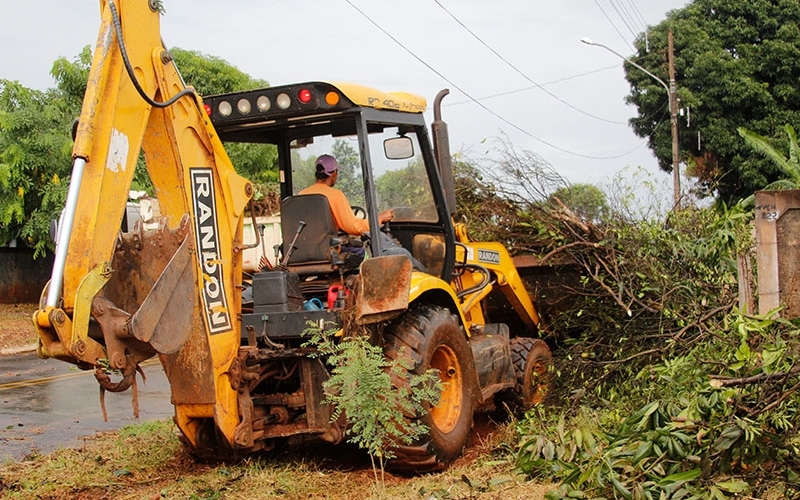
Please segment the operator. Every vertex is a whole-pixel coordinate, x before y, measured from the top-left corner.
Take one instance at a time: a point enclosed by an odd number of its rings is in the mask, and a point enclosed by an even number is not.
[[[316,183],[302,190],[299,194],[322,194],[327,198],[336,224],[339,229],[350,235],[362,235],[370,230],[368,220],[356,218],[349,202],[342,191],[334,187],[338,177],[339,165],[334,157],[327,154],[320,155],[315,164],[315,170]],[[393,211],[390,209],[379,213],[379,225],[389,221],[394,217]]]
[[[315,163],[315,171],[316,183],[302,190],[299,194],[323,194],[328,200],[336,224],[338,228],[348,234],[355,235],[361,235],[370,231],[368,220],[356,218],[344,193],[340,190],[333,187],[338,177],[339,165],[332,155],[322,154]],[[407,250],[394,240],[382,232],[378,232],[381,239],[384,255],[391,254],[401,254],[407,256],[414,267],[421,270],[426,268]],[[345,267],[352,269],[357,267],[365,257],[364,247],[357,247],[343,246],[340,254],[345,262]],[[383,224],[393,219],[394,213],[391,208],[378,214],[379,224]]]

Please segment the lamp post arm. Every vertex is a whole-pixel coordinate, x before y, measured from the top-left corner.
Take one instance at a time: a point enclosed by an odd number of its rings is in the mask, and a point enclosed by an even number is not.
[[[668,85],[661,79],[640,65],[627,58],[622,57],[624,60],[638,69],[642,71],[660,83],[665,89],[669,93],[671,91]]]
[[[671,126],[672,146],[673,199],[675,208],[679,207],[681,195],[680,186],[680,179],[679,162],[680,152],[678,138],[677,105],[676,85],[674,71],[673,46],[672,30],[670,29],[668,33],[669,53],[669,65],[670,81],[669,86],[660,78],[643,67],[607,46],[603,44],[594,42],[588,38],[582,38],[580,42],[590,45],[598,46],[608,51],[622,59],[643,72],[661,84],[667,92],[669,105]]]
[[[617,56],[643,72],[655,80],[664,87],[667,92],[670,93],[670,88],[664,81],[654,74],[640,65],[633,61],[607,46],[603,44],[595,42],[587,38],[583,38],[581,41],[586,44],[601,47]]]

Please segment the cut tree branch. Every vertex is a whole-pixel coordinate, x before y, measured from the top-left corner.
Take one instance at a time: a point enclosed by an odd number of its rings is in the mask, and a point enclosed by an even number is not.
[[[713,375],[709,377],[716,382],[715,385],[722,387],[727,387],[754,384],[774,380],[784,380],[799,373],[800,373],[800,365],[795,365],[790,370],[785,372],[765,373],[748,377],[734,378]]]

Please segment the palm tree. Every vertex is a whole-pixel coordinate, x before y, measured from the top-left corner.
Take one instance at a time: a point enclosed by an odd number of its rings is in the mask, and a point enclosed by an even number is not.
[[[782,189],[800,189],[800,148],[795,130],[791,125],[785,124],[784,129],[788,137],[788,144],[789,154],[788,158],[784,156],[783,152],[779,151],[764,137],[743,127],[739,127],[737,130],[739,134],[752,149],[773,161],[784,174],[786,178],[773,182],[763,189],[779,190]]]

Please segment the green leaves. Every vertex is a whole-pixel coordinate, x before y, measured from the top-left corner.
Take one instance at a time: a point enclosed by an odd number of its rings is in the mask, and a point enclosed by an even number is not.
[[[743,433],[739,427],[734,425],[729,425],[724,429],[714,441],[710,449],[715,453],[718,453],[729,450],[733,445],[739,441]]]
[[[425,405],[436,405],[441,391],[441,382],[437,371],[433,369],[419,376],[412,376],[407,384],[395,384],[394,380],[405,377],[413,367],[407,365],[413,361],[401,355],[398,360],[390,360],[385,357],[381,346],[371,344],[368,335],[357,335],[339,339],[333,331],[322,331],[318,328],[313,327],[308,330],[312,338],[304,345],[316,347],[318,356],[323,357],[331,369],[331,376],[324,384],[327,403],[332,404],[334,409],[331,422],[345,414],[349,426],[346,433],[349,437],[348,441],[366,450],[373,459],[377,459],[382,471],[387,460],[393,457],[392,446],[399,444],[409,444],[429,430],[417,419],[407,417],[419,415],[425,411]]]
[[[4,245],[16,237],[20,245],[27,245],[36,249],[37,256],[54,247],[49,238],[50,219],[58,217],[68,187],[60,180],[68,178],[70,169],[70,146],[69,127],[74,114],[64,93],[56,90],[43,92],[25,88],[17,82],[0,80],[0,245]]]
[[[54,62],[51,73],[57,82],[57,88],[41,91],[27,88],[16,82],[0,79],[0,247],[16,238],[19,244],[33,247],[37,257],[55,249],[49,237],[50,220],[58,218],[63,207],[71,172],[71,128],[73,120],[79,116],[82,101],[86,88],[92,54],[88,45],[71,61],[62,57]],[[194,85],[202,95],[268,86],[266,81],[253,78],[218,58],[176,48],[171,51],[188,85]],[[241,144],[231,146],[231,156],[238,171],[256,182],[264,183],[277,181],[276,152],[274,146]],[[137,169],[135,182],[141,187],[149,187],[149,180],[142,169]]]
[[[785,488],[789,498],[798,493],[791,484],[780,483],[782,475],[795,467],[799,430],[796,421],[800,406],[797,360],[800,355],[796,346],[789,345],[781,339],[787,335],[797,336],[799,330],[790,322],[743,316],[735,309],[728,322],[729,330],[717,332],[717,336],[728,336],[732,341],[715,353],[716,362],[698,365],[695,350],[665,361],[663,366],[646,368],[636,380],[647,385],[650,392],[658,392],[660,384],[669,385],[661,399],[649,401],[629,412],[623,412],[621,404],[605,409],[588,409],[568,420],[562,416],[557,422],[536,424],[532,418],[518,426],[523,438],[517,454],[517,465],[523,473],[563,483],[559,490],[550,494],[549,498],[646,498],[726,500],[759,488],[763,493],[771,482],[777,482],[776,488]],[[593,445],[586,446],[586,435],[593,436]],[[743,371],[746,377],[724,376]]]
[[[207,96],[215,94],[247,90],[270,86],[264,79],[255,79],[221,58],[196,51],[182,49],[174,46],[170,51],[187,84],[194,87],[201,96]]]
[[[567,207],[576,215],[586,222],[599,222],[604,219],[609,209],[606,197],[602,190],[595,185],[578,183],[565,187],[561,187],[555,190],[550,197],[551,202],[556,199]]]
[[[571,433],[560,431],[563,420],[548,432],[556,433],[529,440],[521,446],[517,458],[517,466],[528,474],[549,478],[563,483],[557,494],[551,494],[552,498],[612,497],[631,499],[660,498],[713,498],[703,495],[708,474],[703,468],[712,453],[719,454],[718,445],[731,449],[737,442],[742,432],[734,425],[724,431],[711,447],[699,437],[703,426],[693,422],[682,422],[668,405],[652,402],[639,409],[617,427],[609,430],[589,429],[585,420],[581,418],[577,428]],[[597,440],[593,446],[585,446],[585,435],[590,435]],[[743,486],[730,484],[731,489]],[[720,488],[721,496],[727,490]]]
[[[783,174],[784,178],[763,187],[763,189],[797,189],[800,185],[800,160],[798,157],[798,151],[800,148],[795,130],[789,123],[783,126],[787,136],[787,141],[788,157],[781,151],[772,145],[769,139],[743,127],[737,129],[738,133],[751,148],[765,157],[778,167]]]

